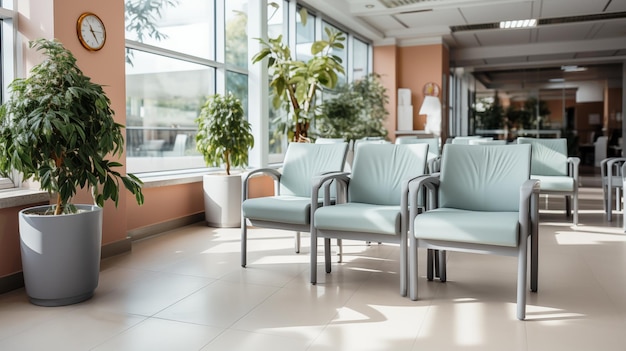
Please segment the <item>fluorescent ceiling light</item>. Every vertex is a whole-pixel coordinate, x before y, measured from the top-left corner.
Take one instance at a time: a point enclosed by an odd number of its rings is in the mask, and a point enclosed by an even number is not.
[[[548,82],[557,83],[565,82],[565,78],[553,78],[548,80],[550,81]]]
[[[500,26],[498,26],[502,29],[512,29],[523,28],[536,27],[537,25],[537,20],[535,19],[524,19],[524,20],[502,21],[500,22]]]
[[[585,71],[588,69],[585,67],[580,67],[576,65],[563,65],[562,67],[561,65],[561,70],[563,70],[565,72],[576,72]]]

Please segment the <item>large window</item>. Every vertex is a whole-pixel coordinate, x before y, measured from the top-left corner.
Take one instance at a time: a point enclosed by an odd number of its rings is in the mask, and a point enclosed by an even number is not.
[[[196,125],[195,120],[207,97],[213,94],[231,92],[241,99],[247,112],[247,24],[247,0],[125,0],[126,16],[127,62],[126,66],[127,106],[127,171],[136,173],[204,168],[205,163],[195,146]]]
[[[270,90],[268,86],[258,87],[250,86],[248,77],[249,47],[248,16],[258,16],[248,11],[249,0],[125,0],[126,10],[127,157],[127,171],[136,173],[204,168],[204,161],[195,148],[196,118],[207,96],[216,93],[233,93],[242,101],[246,113],[258,113],[254,106],[248,106],[248,91]],[[324,26],[341,27],[323,15],[307,8],[306,22],[301,16],[302,7],[293,1],[268,1],[267,22],[268,36],[272,38],[282,35],[284,41],[294,48],[293,56],[301,60],[309,60],[311,43],[322,38]],[[335,53],[343,58],[346,71],[342,83],[369,74],[370,45],[365,42],[354,40],[352,34],[344,30],[347,35],[346,48]],[[270,107],[269,118],[262,117],[262,123],[269,124],[267,139],[255,140],[256,144],[268,143],[269,162],[279,162],[285,150],[286,140],[279,124],[285,117],[285,109],[274,110]],[[354,59],[347,54],[354,50]]]

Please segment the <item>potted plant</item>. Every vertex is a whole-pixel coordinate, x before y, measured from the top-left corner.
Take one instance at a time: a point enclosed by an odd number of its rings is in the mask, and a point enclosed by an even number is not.
[[[143,204],[142,182],[132,174],[123,176],[115,169],[122,166],[119,162],[106,160],[106,156],[122,156],[124,149],[123,126],[115,122],[109,100],[101,86],[90,81],[77,66],[75,56],[58,41],[40,39],[30,42],[30,47],[42,52],[44,61],[33,67],[28,77],[15,79],[10,85],[10,98],[0,109],[0,172],[7,177],[13,172],[20,173],[24,178],[38,181],[42,190],[48,191],[55,200],[54,204],[22,210],[19,215],[22,263],[26,291],[32,303],[49,306],[71,304],[91,298],[98,283],[102,230],[102,207],[108,198],[118,205],[120,181],[135,197],[139,204]],[[71,200],[79,188],[90,188],[96,204],[73,204]]]
[[[308,141],[308,132],[311,122],[318,113],[314,105],[317,90],[324,87],[332,89],[337,85],[339,74],[344,74],[341,58],[332,54],[333,49],[344,49],[343,42],[346,36],[341,32],[325,27],[326,39],[313,42],[311,46],[312,58],[305,62],[292,59],[290,47],[284,43],[281,34],[276,38],[271,38],[266,41],[258,39],[265,48],[253,56],[252,61],[256,63],[268,57],[269,76],[271,80],[270,85],[273,95],[272,105],[277,109],[284,105],[291,117],[287,125],[295,128],[288,132],[289,139],[295,141]]]
[[[241,220],[241,206],[242,192],[241,174],[231,174],[231,167],[243,167],[247,165],[249,149],[254,146],[254,138],[251,132],[251,125],[244,117],[244,113],[241,101],[230,93],[224,96],[219,94],[211,95],[204,104],[196,121],[198,128],[196,139],[197,150],[202,154],[207,165],[217,167],[224,165],[226,174],[208,174],[203,176],[203,184],[205,208],[205,218],[208,225],[214,227],[239,227]]]

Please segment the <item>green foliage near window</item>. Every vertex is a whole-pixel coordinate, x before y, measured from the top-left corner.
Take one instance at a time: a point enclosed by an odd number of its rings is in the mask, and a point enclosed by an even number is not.
[[[482,129],[489,130],[500,129],[504,127],[504,122],[505,112],[500,100],[498,96],[497,90],[492,100],[484,99],[480,100],[480,104],[484,107],[481,109],[475,111],[476,123],[477,129]]]
[[[514,106],[509,106],[506,112],[507,118],[511,127],[519,129],[531,129],[542,128],[545,118],[551,113],[546,102],[542,100],[538,100],[532,96],[526,100],[521,108]]]
[[[121,156],[124,151],[123,125],[116,123],[113,117],[114,113],[101,85],[94,83],[78,68],[75,57],[57,41],[41,39],[29,43],[30,47],[43,52],[45,58],[43,62],[33,67],[28,78],[15,79],[9,86],[11,91],[8,101],[0,109],[0,173],[8,177],[14,170],[39,182],[42,190],[57,194],[55,214],[76,212],[76,208],[70,202],[78,188],[90,187],[96,204],[102,207],[107,199],[112,199],[118,205],[120,182],[134,195],[138,203],[142,204],[144,199],[141,189],[142,182],[132,174],[123,176],[115,169],[123,166],[118,162],[106,160],[107,155]]]
[[[176,6],[180,2],[177,0],[125,0],[125,30],[136,33],[138,41],[143,42],[147,37],[159,40],[166,39],[168,36],[161,32],[156,24],[156,22],[162,17],[161,10],[167,6]]]
[[[285,107],[291,117],[289,125],[294,127],[290,132],[290,139],[297,141],[307,138],[309,126],[319,113],[315,106],[316,92],[324,88],[334,88],[338,81],[338,74],[344,74],[341,58],[331,53],[333,49],[339,50],[344,48],[343,42],[346,36],[341,32],[335,31],[325,27],[326,39],[313,42],[311,48],[312,58],[305,62],[292,59],[290,47],[283,42],[282,36],[265,41],[258,39],[264,47],[252,59],[253,63],[257,63],[267,57],[273,99],[272,103],[275,108]]]
[[[161,32],[156,24],[162,16],[161,10],[168,6],[174,7],[179,4],[179,0],[125,0],[125,27],[126,31],[137,33],[136,34],[138,42],[143,42],[147,38],[152,38],[159,41],[167,38],[167,35]],[[131,51],[127,51],[126,56],[126,61],[132,65],[132,58],[133,56]]]
[[[217,167],[225,164],[227,174],[230,175],[230,167],[242,167],[247,165],[249,149],[254,146],[254,138],[251,132],[250,123],[245,119],[241,101],[230,93],[225,96],[218,94],[213,95],[208,98],[196,120],[198,127],[198,132],[196,136],[196,148],[202,154],[207,165]]]
[[[354,140],[366,137],[386,137],[388,133],[383,124],[389,113],[385,107],[389,99],[385,88],[380,82],[380,76],[376,74],[370,74],[363,79],[337,87],[337,93],[332,100],[325,101],[322,107],[322,113],[316,120],[317,133],[322,137],[335,138],[343,138],[347,140]]]

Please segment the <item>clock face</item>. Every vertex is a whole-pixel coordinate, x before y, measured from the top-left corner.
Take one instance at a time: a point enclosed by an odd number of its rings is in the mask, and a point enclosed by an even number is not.
[[[92,13],[84,13],[79,18],[77,24],[77,30],[79,39],[82,45],[89,50],[99,50],[104,46],[106,39],[106,33],[104,25],[100,18],[96,15]]]

